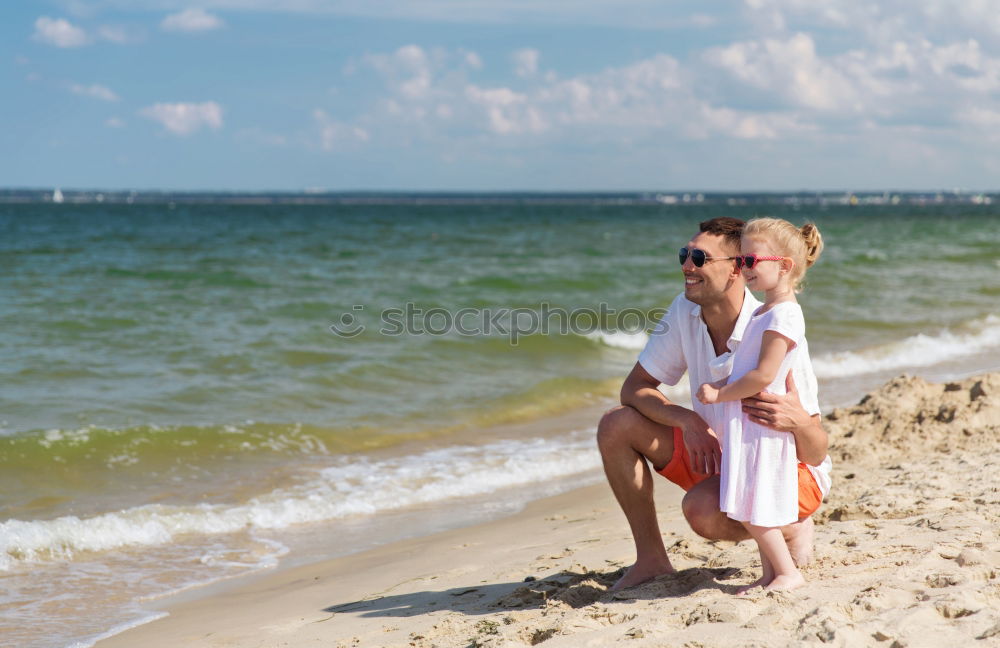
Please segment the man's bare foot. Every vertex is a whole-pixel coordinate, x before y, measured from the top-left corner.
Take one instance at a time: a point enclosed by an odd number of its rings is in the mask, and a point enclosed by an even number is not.
[[[777,576],[766,586],[765,590],[780,590],[784,591],[793,590],[805,584],[805,578],[796,570],[793,574],[786,574]]]
[[[790,524],[782,529],[785,540],[792,558],[796,566],[800,568],[809,564],[813,556],[814,523],[810,516],[803,520]]]
[[[637,562],[629,568],[626,572],[610,589],[610,591],[617,591],[644,583],[662,575],[675,572],[668,558],[664,558],[664,562],[656,561],[650,561],[646,563]]]

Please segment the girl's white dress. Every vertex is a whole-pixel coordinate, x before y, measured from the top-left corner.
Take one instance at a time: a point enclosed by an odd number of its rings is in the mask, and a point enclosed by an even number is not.
[[[720,498],[720,509],[732,519],[766,527],[780,527],[798,520],[798,465],[794,434],[776,431],[750,421],[741,410],[741,401],[721,402],[725,407],[725,428],[722,437],[722,456]],[[796,302],[783,302],[762,313],[755,313],[745,330],[741,342],[733,354],[733,363],[729,383],[735,382],[758,365],[763,333],[769,330],[776,331],[794,343],[784,358],[773,382],[765,391],[784,395],[786,377],[805,338],[805,324],[801,308]]]

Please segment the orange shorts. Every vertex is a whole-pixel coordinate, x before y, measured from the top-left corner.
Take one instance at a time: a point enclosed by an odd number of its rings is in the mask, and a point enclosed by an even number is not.
[[[684,444],[682,430],[675,426],[673,434],[673,455],[670,462],[663,468],[657,472],[687,491],[710,475],[695,473],[692,468],[689,455]],[[804,463],[798,462],[799,520],[809,516],[817,510],[822,502],[823,495],[812,474]]]

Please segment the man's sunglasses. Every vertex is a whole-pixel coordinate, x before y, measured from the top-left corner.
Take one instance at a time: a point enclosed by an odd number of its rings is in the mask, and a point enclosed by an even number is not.
[[[701,267],[707,262],[722,260],[734,260],[738,270],[744,267],[751,269],[760,261],[780,261],[786,257],[774,256],[759,256],[755,254],[750,254],[733,257],[710,257],[702,250],[697,248],[689,249],[683,246],[679,251],[679,259],[681,266],[685,263],[689,256],[694,266]]]
[[[697,267],[701,267],[707,262],[722,260],[732,260],[739,259],[739,257],[709,257],[703,250],[696,248],[688,249],[686,246],[679,249],[679,261],[682,266],[690,256],[692,263]]]

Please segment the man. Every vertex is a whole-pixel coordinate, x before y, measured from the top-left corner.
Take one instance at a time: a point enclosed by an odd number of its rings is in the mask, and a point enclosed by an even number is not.
[[[630,525],[636,548],[637,560],[612,589],[630,587],[674,571],[660,535],[653,498],[653,480],[649,466],[687,491],[681,506],[686,519],[694,532],[709,539],[738,542],[750,538],[743,526],[719,510],[721,450],[717,434],[722,424],[721,407],[693,402],[694,411],[674,404],[657,387],[662,383],[674,386],[687,370],[692,395],[701,384],[729,377],[731,354],[742,338],[742,332],[759,303],[746,289],[742,274],[732,259],[738,254],[743,221],[732,218],[717,218],[701,223],[699,232],[682,251],[682,270],[685,281],[684,294],[677,297],[656,329],[622,387],[619,406],[607,412],[599,423],[597,437],[607,479]],[[807,466],[805,479],[814,478],[815,483],[800,483],[801,492],[826,493],[829,489],[829,463],[826,435],[820,424],[815,378],[806,346],[786,380],[787,395],[761,393],[744,401],[743,409],[753,421],[795,435],[798,460]],[[796,563],[804,565],[811,557],[813,528],[810,516],[781,529]]]

